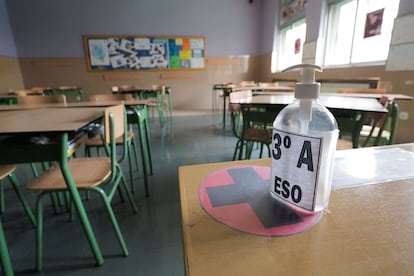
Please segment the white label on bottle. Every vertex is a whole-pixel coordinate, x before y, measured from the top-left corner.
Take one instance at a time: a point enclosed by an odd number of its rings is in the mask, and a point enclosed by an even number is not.
[[[274,195],[288,202],[308,210],[314,210],[315,205],[316,189],[318,177],[320,156],[322,149],[322,138],[295,134],[275,129],[273,129],[272,144],[271,193]]]

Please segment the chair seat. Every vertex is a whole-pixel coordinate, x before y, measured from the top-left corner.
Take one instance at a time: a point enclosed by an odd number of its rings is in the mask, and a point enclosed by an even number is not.
[[[367,136],[370,134],[372,127],[373,126],[368,125],[364,125],[361,130],[360,135],[361,136]],[[389,139],[391,134],[390,133],[389,131],[385,130],[384,129],[381,135],[382,138]],[[375,127],[372,134],[372,137],[377,137],[379,133],[380,129],[379,127]]]
[[[244,140],[249,141],[254,141],[262,143],[269,144],[272,142],[272,131],[271,129],[249,128],[250,129],[246,129],[244,136]]]
[[[88,139],[85,143],[86,146],[102,146],[102,139],[99,137],[101,136],[95,136],[95,137]],[[134,135],[134,134],[132,131],[128,131],[127,134],[127,141],[131,141]],[[116,144],[122,144],[123,142],[123,136],[121,136],[116,139]]]
[[[11,173],[15,171],[16,167],[15,165],[4,165],[0,166],[0,180],[5,178]]]
[[[111,162],[110,158],[104,157],[92,157],[90,158],[74,158],[69,161],[69,167],[77,187],[80,188],[87,188],[97,186],[110,177],[111,173]],[[61,172],[60,168],[56,166],[48,170],[28,184],[27,188],[31,190],[63,190],[67,189],[66,183]]]

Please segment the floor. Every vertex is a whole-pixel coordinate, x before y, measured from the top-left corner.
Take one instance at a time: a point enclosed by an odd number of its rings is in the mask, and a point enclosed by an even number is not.
[[[140,172],[135,173],[134,181],[138,187],[134,195],[139,209],[138,214],[133,214],[130,206],[115,199],[113,207],[129,250],[129,257],[123,257],[107,216],[100,201],[93,197],[84,203],[93,228],[104,257],[104,265],[98,268],[78,219],[70,221],[67,214],[54,214],[50,202],[46,201],[44,228],[44,271],[35,272],[35,231],[24,214],[9,183],[5,182],[6,212],[1,215],[14,269],[16,275],[69,275],[73,276],[90,275],[184,275],[184,270],[177,168],[183,165],[231,160],[236,141],[229,127],[223,128],[218,119],[209,112],[201,114],[194,112],[175,112],[172,119],[165,128],[161,129],[155,117],[151,122],[152,150],[154,175],[150,177],[150,197],[144,197],[143,178]],[[28,181],[31,175],[27,165],[18,165],[17,175],[22,186]],[[25,191],[31,205],[35,205],[35,194]]]

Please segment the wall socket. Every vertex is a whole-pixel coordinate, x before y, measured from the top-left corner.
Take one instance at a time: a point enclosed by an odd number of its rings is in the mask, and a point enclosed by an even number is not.
[[[399,118],[402,120],[408,120],[409,116],[409,113],[407,112],[400,112],[400,114]]]

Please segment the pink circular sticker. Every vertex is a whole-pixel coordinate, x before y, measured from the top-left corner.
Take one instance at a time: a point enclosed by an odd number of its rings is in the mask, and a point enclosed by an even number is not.
[[[204,179],[200,185],[199,190],[199,197],[202,207],[216,220],[234,229],[252,234],[268,236],[283,236],[290,235],[305,231],[315,224],[320,219],[322,212],[314,213],[303,211],[297,207],[287,203],[280,202],[272,198],[270,194],[270,167],[256,166],[233,166],[213,172]]]

